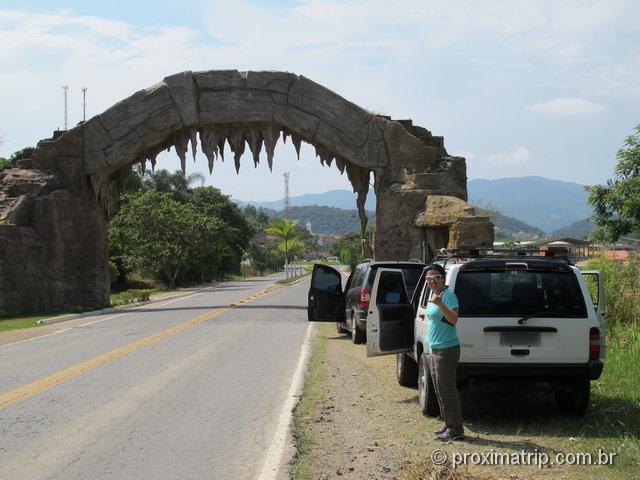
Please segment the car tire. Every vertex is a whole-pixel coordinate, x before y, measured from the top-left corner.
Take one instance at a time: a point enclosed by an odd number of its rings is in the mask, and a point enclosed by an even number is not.
[[[348,330],[345,329],[343,325],[343,322],[336,322],[336,329],[338,334],[344,334],[349,333]]]
[[[572,416],[581,417],[585,415],[589,407],[590,395],[590,379],[578,379],[569,382],[553,391],[558,411],[562,414]]]
[[[398,353],[396,361],[397,365],[396,371],[398,383],[402,386],[409,387],[416,387],[418,382],[418,366],[414,360],[406,353]]]
[[[356,320],[354,315],[352,312],[351,321],[352,326],[351,331],[352,342],[355,344],[361,344],[365,342],[366,338],[365,339],[366,334],[358,328]]]
[[[309,322],[310,322],[314,321],[313,316],[313,307],[310,305],[308,305],[307,310],[307,317]]]
[[[436,395],[435,388],[433,384],[427,359],[427,355],[423,352],[420,357],[418,377],[418,397],[420,409],[423,415],[434,417],[438,416],[440,413],[440,407]]]

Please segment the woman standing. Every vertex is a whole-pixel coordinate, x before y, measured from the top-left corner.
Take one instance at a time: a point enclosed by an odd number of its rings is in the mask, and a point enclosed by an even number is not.
[[[443,441],[456,440],[464,440],[464,428],[462,423],[461,406],[457,386],[456,374],[460,353],[460,345],[456,330],[456,324],[458,320],[458,300],[456,294],[445,285],[445,271],[441,264],[433,264],[427,267],[426,280],[431,291],[426,312],[429,320],[428,329],[428,341],[431,352],[430,372],[435,389],[443,422],[442,427],[435,432],[438,439]]]

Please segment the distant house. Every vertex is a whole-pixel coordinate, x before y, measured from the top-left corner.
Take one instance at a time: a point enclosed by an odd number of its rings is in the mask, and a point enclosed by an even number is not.
[[[566,237],[534,241],[520,242],[515,248],[511,247],[515,250],[521,249],[525,251],[551,257],[558,256],[566,256],[575,261],[584,260],[593,254],[595,250],[590,241]],[[505,242],[494,242],[494,248],[503,248]]]
[[[575,260],[582,260],[591,256],[595,252],[590,240],[577,239],[569,237],[549,239],[537,242],[537,246],[540,252],[541,253],[548,256],[567,254]]]

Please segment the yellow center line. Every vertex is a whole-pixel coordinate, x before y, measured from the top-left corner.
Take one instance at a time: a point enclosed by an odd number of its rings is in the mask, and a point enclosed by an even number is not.
[[[255,296],[251,296],[234,303],[229,307],[214,310],[183,323],[174,326],[152,335],[130,343],[110,352],[103,354],[55,373],[39,379],[33,382],[0,395],[0,410],[21,400],[27,399],[74,378],[84,373],[89,372],[103,365],[118,359],[143,348],[160,342],[165,339],[225,313],[233,309],[235,305],[253,300]],[[283,288],[270,286],[254,295],[261,297],[273,293]]]

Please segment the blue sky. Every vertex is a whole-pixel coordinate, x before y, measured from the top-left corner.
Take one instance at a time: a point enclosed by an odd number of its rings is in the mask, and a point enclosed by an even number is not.
[[[0,157],[37,142],[64,124],[62,84],[69,84],[69,123],[74,126],[82,117],[81,87],[87,86],[87,117],[99,114],[117,102],[171,74],[186,70],[228,69],[283,70],[307,76],[366,109],[398,118],[407,118],[443,137],[448,153],[466,157],[468,178],[495,178],[536,175],[584,184],[602,183],[613,175],[616,151],[640,119],[640,2],[633,0],[582,1],[578,0],[413,1],[210,1],[204,0],[122,1],[0,1]],[[206,180],[237,199],[268,200],[283,197],[282,171],[290,171],[292,196],[349,187],[336,168],[322,167],[310,148],[304,148],[299,162],[290,144],[278,146],[273,174],[262,161],[256,170],[248,156],[238,176],[228,160]],[[172,152],[162,157],[160,167],[175,169],[180,163]],[[206,159],[200,154],[187,171],[206,171]]]

